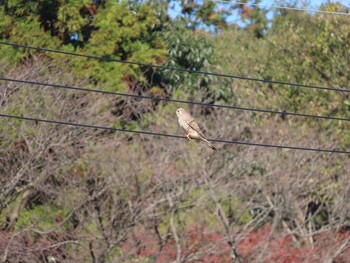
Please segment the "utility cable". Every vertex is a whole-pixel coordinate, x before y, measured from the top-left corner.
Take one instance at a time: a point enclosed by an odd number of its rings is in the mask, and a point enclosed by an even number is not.
[[[133,65],[144,66],[161,69],[168,70],[199,74],[208,75],[227,78],[236,79],[259,82],[274,84],[286,85],[290,86],[306,88],[314,89],[325,90],[350,93],[350,90],[338,88],[326,87],[314,85],[309,85],[296,83],[292,83],[283,81],[278,81],[263,79],[248,77],[226,74],[211,72],[192,70],[188,69],[178,68],[156,65],[148,63],[135,62],[131,61],[110,58],[108,57],[103,57],[91,55],[87,55],[78,53],[63,51],[55,50],[53,49],[43,48],[31,46],[19,44],[0,41],[0,44],[22,48],[35,50],[48,52],[61,54],[80,57],[95,59],[103,61],[120,63]]]
[[[344,121],[350,121],[350,118],[335,117],[331,116],[315,115],[300,113],[262,109],[243,107],[226,105],[214,104],[202,102],[181,100],[164,98],[126,93],[106,91],[69,86],[53,84],[23,80],[1,77],[0,76],[0,80],[27,84],[34,85],[50,87],[62,89],[74,90],[97,93],[130,97],[150,100],[171,102],[188,104],[199,105],[207,107],[212,107],[225,108],[246,111],[259,112],[275,114],[296,116],[301,117],[315,118],[322,119]]]
[[[80,127],[106,130],[123,132],[141,134],[156,136],[169,137],[173,138],[182,139],[186,138],[186,136],[182,136],[178,135],[170,134],[159,133],[143,131],[133,130],[126,129],[92,125],[75,123],[69,122],[50,120],[35,118],[21,116],[17,116],[5,114],[0,114],[0,117],[6,118],[19,119],[23,120],[39,122],[71,126]],[[238,141],[232,141],[217,139],[208,139],[209,141],[227,144],[235,144],[252,146],[259,147],[266,147],[271,148],[286,149],[307,151],[322,152],[333,153],[350,154],[350,151],[329,149],[315,148],[301,147],[295,146],[281,145],[277,145],[258,143]]]
[[[210,1],[227,4],[240,4],[244,5],[253,6],[262,7],[270,9],[284,9],[289,10],[302,11],[318,13],[334,14],[341,15],[350,15],[350,13],[334,11],[321,10],[317,9],[302,8],[286,6],[270,5],[256,3],[243,2],[235,1],[215,0],[210,0]]]

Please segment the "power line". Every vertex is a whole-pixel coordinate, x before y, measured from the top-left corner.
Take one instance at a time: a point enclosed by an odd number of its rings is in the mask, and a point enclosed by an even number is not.
[[[118,128],[113,128],[109,127],[92,125],[67,122],[34,118],[21,116],[17,116],[4,114],[0,114],[0,117],[8,118],[25,120],[39,122],[49,123],[54,124],[71,126],[89,128],[106,130],[123,132],[141,134],[156,136],[168,137],[180,139],[183,139],[187,136],[183,136],[171,134],[167,134],[151,132],[143,131],[133,130]],[[232,141],[217,139],[208,139],[209,141],[228,144],[235,144],[251,146],[259,147],[263,147],[283,149],[299,150],[306,151],[324,152],[331,153],[335,153],[350,154],[350,151],[338,150],[315,148],[301,147],[295,146],[281,145],[277,145],[258,143],[238,141]]]
[[[106,91],[69,86],[53,84],[23,80],[8,78],[0,77],[0,80],[12,82],[23,83],[33,85],[44,86],[63,89],[74,90],[97,93],[130,97],[152,100],[161,101],[180,103],[188,104],[199,105],[207,107],[214,107],[232,109],[246,111],[258,112],[275,114],[296,116],[299,117],[303,117],[323,119],[331,120],[346,121],[350,121],[350,118],[345,118],[329,116],[315,115],[300,113],[262,109],[243,107],[226,105],[214,104],[202,102],[181,100],[154,97],[150,96],[141,95],[125,93],[117,92]]]
[[[316,9],[302,8],[293,7],[287,6],[267,5],[263,4],[246,3],[237,1],[233,1],[217,0],[212,0],[210,1],[228,4],[240,4],[252,6],[263,7],[270,9],[284,9],[289,10],[302,11],[318,13],[334,14],[343,15],[350,15],[350,13],[334,11],[329,11]]]
[[[67,55],[88,58],[100,60],[110,62],[114,62],[133,65],[144,66],[162,69],[176,71],[201,74],[234,79],[239,79],[243,80],[260,82],[274,84],[286,85],[290,86],[307,88],[314,89],[325,90],[350,93],[350,90],[338,88],[326,87],[314,85],[310,85],[280,81],[269,80],[249,77],[239,76],[227,74],[218,73],[201,71],[187,69],[170,67],[157,65],[146,63],[136,62],[124,60],[110,58],[91,55],[87,55],[83,54],[56,50],[45,48],[36,47],[25,45],[0,41],[0,45],[6,45],[23,48],[36,50]]]

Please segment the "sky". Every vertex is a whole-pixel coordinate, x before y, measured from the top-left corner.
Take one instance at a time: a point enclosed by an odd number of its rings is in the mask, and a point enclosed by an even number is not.
[[[306,8],[311,9],[318,9],[318,8],[321,4],[329,2],[328,0],[307,0],[303,2],[309,2],[309,5],[305,7],[299,6],[298,7]],[[181,14],[181,9],[179,5],[176,5],[173,10],[169,10],[169,15],[174,19],[177,15]],[[260,3],[261,7],[265,6],[276,6],[275,1],[273,0],[262,0]],[[350,6],[350,0],[335,0],[332,2],[338,2],[348,7]],[[234,14],[228,18],[228,22],[233,22],[237,20],[238,18],[238,14],[236,13]],[[231,0],[231,3],[238,2],[240,1],[238,0]],[[272,15],[272,13],[268,15],[269,20],[270,19]]]

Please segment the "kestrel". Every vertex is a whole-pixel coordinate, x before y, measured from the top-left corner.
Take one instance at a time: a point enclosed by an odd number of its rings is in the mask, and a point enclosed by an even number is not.
[[[194,139],[201,140],[206,142],[208,146],[214,150],[216,150],[216,149],[205,137],[201,131],[198,124],[194,118],[184,109],[183,108],[179,108],[176,112],[177,118],[178,116],[178,121],[181,127],[183,128],[188,132],[187,137],[188,140]]]

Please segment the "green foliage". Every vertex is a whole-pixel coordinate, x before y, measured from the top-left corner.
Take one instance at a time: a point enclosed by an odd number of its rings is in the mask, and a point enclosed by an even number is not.
[[[87,17],[80,14],[81,9],[87,8],[92,1],[86,0],[80,1],[72,0],[64,4],[59,7],[57,14],[57,23],[54,25],[59,29],[58,34],[63,35],[66,33],[71,34],[76,32],[80,32],[83,28],[89,22]]]
[[[188,30],[186,20],[180,18],[172,23],[167,24],[164,36],[164,40],[169,51],[165,66],[176,68],[174,67],[198,71],[216,70],[213,45],[207,35],[201,31],[192,32]],[[161,79],[168,90],[174,91],[176,89],[181,89],[186,91],[190,94],[202,93],[204,98],[214,101],[224,100],[233,95],[232,90],[225,88],[229,82],[224,79],[209,75],[192,73],[170,70],[161,70]]]
[[[224,8],[220,8],[215,1],[169,1],[170,7],[174,5],[179,4],[182,9],[182,13],[184,16],[189,27],[193,30],[206,26],[209,28],[213,28],[217,31],[226,27],[227,25],[227,17],[231,14],[230,10]]]
[[[272,47],[267,60],[267,67],[263,75],[266,79],[270,76],[277,80],[282,80],[313,85],[329,86],[336,87],[344,87],[348,86],[348,80],[346,76],[349,74],[349,52],[350,42],[347,36],[350,28],[346,20],[340,17],[329,17],[321,15],[313,16],[292,13],[277,18],[272,29],[269,33],[269,43]],[[289,88],[288,91],[284,88],[277,91],[281,96],[285,97],[285,107],[295,110],[303,109],[307,105],[307,109],[311,111],[316,108],[319,113],[326,114],[340,114],[344,116],[349,115],[349,108],[345,106],[345,97],[335,93],[296,88]],[[279,75],[275,74],[277,68]],[[299,23],[293,23],[297,19]],[[306,24],[310,26],[300,26]],[[332,101],[339,103],[330,103]]]
[[[272,23],[272,27],[263,38],[251,40],[250,35],[240,30],[225,33],[217,39],[217,53],[224,49],[220,61],[226,73],[233,73],[237,75],[246,75],[263,79],[332,87],[346,88],[350,85],[347,77],[350,73],[348,65],[350,56],[349,51],[350,44],[348,36],[350,28],[345,18],[341,16],[317,15],[308,15],[303,13],[290,11],[275,17]],[[295,111],[321,115],[332,115],[350,117],[350,109],[347,104],[348,98],[343,94],[318,90],[282,85],[263,85],[259,83],[235,81],[240,88],[240,98],[247,97],[251,106],[290,111]],[[320,126],[324,128],[333,129],[337,128],[341,129],[348,127],[348,123],[322,122],[318,123],[306,118],[303,122],[309,122],[313,126]],[[255,92],[253,87],[266,87]],[[237,61],[232,65],[229,61]]]
[[[168,60],[165,66],[172,67],[178,67],[191,70],[198,70],[209,66],[210,60],[213,53],[213,48],[203,33],[199,32],[194,34],[187,30],[186,21],[182,19],[178,19],[174,24],[169,24],[168,29],[164,36],[169,52]],[[169,70],[164,70],[164,74],[170,85],[174,88],[180,84],[181,84],[194,88],[198,82],[198,74],[185,73]],[[199,76],[205,81],[205,76]]]
[[[6,38],[11,42],[41,47],[58,48],[64,51],[74,52],[80,46],[78,51],[88,54],[111,58],[156,64],[163,59],[166,53],[162,40],[156,33],[159,29],[160,22],[152,7],[141,3],[136,13],[130,10],[125,2],[120,3],[110,0],[98,6],[98,11],[92,11],[91,1],[85,0],[83,1],[59,1],[41,2],[11,1],[4,7],[0,9],[0,38]],[[140,73],[142,69],[137,66],[127,66],[119,63],[111,62],[94,61],[71,57],[72,69],[79,74],[81,78],[89,78],[92,83],[104,83],[107,91],[121,90],[125,89],[128,83],[126,81],[134,79],[141,82],[146,82],[145,78]],[[35,53],[34,51],[20,49],[16,55],[19,61]],[[62,55],[46,54],[53,59],[53,63],[66,68],[66,64],[61,64]],[[1,46],[0,53],[8,52],[9,48]],[[78,41],[71,38],[74,34],[78,36]]]
[[[99,29],[91,33],[91,37],[87,44],[86,48],[92,54],[105,57],[155,64],[165,55],[161,42],[154,34],[153,30],[159,23],[159,21],[149,6],[145,5],[141,5],[137,13],[131,12],[125,3],[120,4],[113,1],[109,1],[102,7],[100,7],[99,11],[94,17],[93,26]],[[105,83],[109,90],[117,90],[117,85],[125,85],[121,82],[122,78],[127,79],[125,75],[143,82],[143,80],[138,67],[132,67],[117,63],[109,62],[95,62],[89,64],[89,76],[97,81]]]
[[[228,216],[232,224],[241,224],[243,225],[247,223],[252,219],[250,214],[249,211],[245,211],[244,209],[245,203],[237,197],[233,196],[221,201],[220,203],[224,210],[226,215]],[[223,193],[220,193],[224,196],[227,196]]]
[[[237,4],[233,5],[233,7],[239,10],[240,16],[242,21],[245,26],[243,27],[246,32],[257,38],[260,38],[264,36],[268,30],[268,21],[266,17],[268,11],[259,7],[259,4],[261,4],[261,0],[256,0],[253,7],[243,4]]]
[[[0,21],[0,37],[3,37],[7,35],[10,28],[13,20],[12,21],[11,16],[5,14],[5,6],[1,6],[0,9],[1,18],[3,18]]]
[[[217,3],[213,1],[208,1],[203,3],[203,5],[199,7],[197,12],[196,13],[196,18],[202,21],[205,25],[209,27],[212,25],[216,28],[220,28],[220,29],[224,28],[228,25],[227,24],[226,20],[228,15],[232,13],[231,12],[224,9],[217,10]]]
[[[6,37],[9,41],[24,44],[43,47],[56,48],[70,52],[78,51],[84,53],[108,58],[126,60],[152,64],[159,64],[165,62],[167,66],[196,70],[207,70],[214,69],[213,49],[212,45],[205,34],[200,32],[191,33],[187,28],[187,21],[180,19],[174,22],[167,20],[164,7],[160,4],[139,4],[131,6],[126,2],[117,2],[109,0],[98,6],[97,11],[91,14],[92,7],[89,1],[55,1],[35,3],[15,2],[2,11],[3,22],[0,26],[0,37]],[[103,83],[103,90],[114,91],[126,90],[135,80],[143,86],[156,85],[161,86],[171,93],[174,88],[185,86],[190,87],[191,94],[199,89],[203,91],[204,97],[208,97],[213,102],[228,98],[233,95],[231,90],[222,88],[226,82],[212,76],[199,75],[169,71],[160,71],[159,81],[153,79],[154,73],[152,69],[118,63],[84,59],[77,57],[70,57],[70,67],[81,79],[89,78],[91,84]],[[206,20],[206,24],[223,22],[223,18],[213,14],[215,7],[211,2],[200,7],[198,13],[208,18],[213,16],[217,17],[212,21]],[[15,56],[20,61],[37,51],[18,49]],[[67,67],[66,63],[62,63],[62,55],[46,53],[53,59],[53,63],[62,67]],[[12,10],[18,17],[15,24],[11,25],[8,8]],[[78,40],[70,40],[74,33],[78,35]],[[14,49],[5,47],[4,53]],[[52,35],[57,39],[52,42]],[[141,72],[147,72],[144,76]]]
[[[35,205],[31,208],[27,208],[22,211],[16,225],[16,230],[24,229],[31,226],[31,225],[35,225],[38,230],[43,231],[47,231],[56,226],[61,222],[69,215],[69,211],[62,207],[60,207],[53,203],[48,202],[43,205]],[[68,231],[72,227],[68,221],[63,226],[63,230]]]

